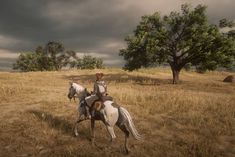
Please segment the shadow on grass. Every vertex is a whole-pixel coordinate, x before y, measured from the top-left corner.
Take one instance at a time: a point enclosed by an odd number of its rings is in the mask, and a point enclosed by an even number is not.
[[[36,110],[29,110],[28,113],[30,113],[34,115],[40,120],[45,122],[52,128],[62,132],[64,134],[69,135],[74,137],[74,124],[73,124],[66,120],[54,116],[49,113]],[[84,138],[86,139],[90,139],[89,135],[89,131],[83,131],[78,133],[83,136],[79,136]]]
[[[199,83],[193,80],[190,81],[184,80],[179,81],[179,84],[172,84],[172,79],[161,79],[153,77],[144,76],[138,75],[132,75],[125,73],[121,73],[117,74],[105,74],[104,79],[108,85],[110,82],[111,84],[120,83],[127,83],[144,86],[150,86],[169,85],[173,85],[170,87],[174,87],[174,89],[180,89],[199,92],[218,93],[233,93],[234,90],[232,86],[229,88],[223,86],[225,85],[216,84],[212,82],[206,83],[208,82]],[[89,75],[77,75],[63,76],[63,78],[67,80],[71,80],[75,82],[78,82],[92,84],[95,80],[95,75],[91,74]]]
[[[142,85],[153,85],[168,84],[172,84],[172,80],[170,79],[162,79],[150,77],[144,76],[138,76],[126,74],[125,73],[122,73],[118,74],[108,74],[104,76],[104,80],[108,82],[123,83],[131,82],[132,83]],[[95,81],[95,75],[71,75],[69,76],[64,76],[65,79],[73,80],[74,81],[78,81],[83,83],[87,82],[91,83]]]

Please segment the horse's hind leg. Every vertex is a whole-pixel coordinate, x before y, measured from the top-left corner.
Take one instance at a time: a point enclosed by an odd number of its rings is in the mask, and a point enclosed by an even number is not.
[[[121,124],[120,125],[116,125],[125,133],[125,148],[124,146],[125,150],[125,152],[127,155],[130,151],[128,146],[128,142],[129,134],[130,134],[126,126],[127,125]]]
[[[110,136],[111,140],[109,141],[112,143],[116,137],[116,135],[115,135],[113,127],[106,125],[106,127]]]

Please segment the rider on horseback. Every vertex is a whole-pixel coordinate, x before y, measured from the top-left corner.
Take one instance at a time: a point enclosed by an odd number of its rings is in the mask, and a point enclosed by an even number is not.
[[[101,80],[103,76],[103,73],[96,73],[96,80],[94,84],[94,88],[93,92],[91,96],[85,98],[87,106],[86,108],[87,114],[87,118],[90,119],[90,118],[95,116],[95,111],[99,111],[103,116],[105,120],[106,123],[108,123],[108,121],[106,115],[104,111],[104,104],[103,104],[105,100],[112,100],[112,98],[108,96],[107,91],[107,87],[106,83],[102,80]]]

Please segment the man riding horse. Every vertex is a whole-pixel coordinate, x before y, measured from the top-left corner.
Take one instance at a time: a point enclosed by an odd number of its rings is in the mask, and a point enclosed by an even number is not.
[[[78,136],[78,124],[83,121],[86,120],[84,116],[87,116],[86,112],[89,114],[91,119],[91,141],[94,146],[94,141],[95,137],[94,132],[95,122],[96,120],[100,120],[104,123],[111,138],[112,142],[116,137],[114,130],[115,125],[121,129],[125,134],[125,152],[127,153],[129,152],[128,143],[129,134],[131,133],[135,139],[139,140],[142,138],[141,137],[136,129],[130,114],[129,113],[125,108],[120,106],[112,101],[110,101],[110,97],[107,96],[107,87],[105,83],[101,79],[103,75],[102,73],[97,73],[96,76],[96,80],[94,86],[94,93],[90,94],[82,85],[73,82],[69,88],[68,98],[71,100],[76,94],[80,102],[78,112],[79,110],[79,116],[75,124],[74,131],[75,135]],[[86,111],[86,107],[89,109]],[[94,113],[90,114],[90,111]],[[94,112],[97,111],[99,112]]]
[[[87,119],[91,119],[95,115],[95,111],[99,111],[104,117],[106,123],[108,124],[108,121],[105,113],[103,109],[104,107],[104,101],[108,100],[112,100],[112,97],[108,96],[107,91],[107,86],[105,82],[105,81],[102,80],[102,77],[105,75],[102,73],[96,73],[96,80],[94,84],[94,88],[91,96],[89,96],[85,98],[86,106],[86,113],[87,111],[86,117]]]

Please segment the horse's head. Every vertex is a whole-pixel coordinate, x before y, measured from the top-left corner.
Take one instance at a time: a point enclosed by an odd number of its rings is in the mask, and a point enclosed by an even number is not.
[[[72,82],[71,81],[69,88],[68,97],[70,100],[75,97],[76,91],[76,89],[74,87]]]
[[[80,85],[76,83],[70,83],[68,95],[68,97],[70,100],[75,97],[76,93],[78,96],[80,95],[85,92],[84,91],[85,88]]]

